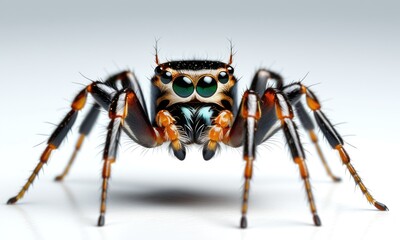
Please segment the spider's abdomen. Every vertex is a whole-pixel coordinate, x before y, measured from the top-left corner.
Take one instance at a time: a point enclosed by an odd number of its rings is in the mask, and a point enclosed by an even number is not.
[[[180,135],[181,141],[186,144],[191,144],[193,143],[200,144],[204,143],[207,139],[208,126],[212,125],[212,121],[219,113],[222,109],[219,105],[210,103],[205,104],[203,103],[179,103],[171,106],[167,109],[175,119]]]

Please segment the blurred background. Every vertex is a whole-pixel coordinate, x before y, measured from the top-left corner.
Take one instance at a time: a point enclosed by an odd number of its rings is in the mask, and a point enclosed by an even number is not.
[[[139,79],[145,96],[149,97],[149,78],[153,75],[155,39],[159,39],[160,61],[194,58],[227,61],[229,56],[229,40],[233,41],[235,75],[240,78],[239,93],[244,91],[258,68],[265,67],[283,74],[288,83],[305,78],[303,83],[311,87],[322,103],[324,111],[344,137],[355,167],[374,196],[390,208],[390,212],[378,212],[368,204],[335,153],[319,132],[319,137],[333,171],[344,180],[336,185],[327,177],[307,134],[301,130],[317,205],[323,226],[319,228],[313,227],[302,183],[296,166],[292,161],[281,133],[259,148],[250,199],[248,230],[239,230],[240,208],[244,163],[241,159],[241,149],[223,148],[220,154],[209,162],[202,160],[200,147],[191,148],[185,161],[181,162],[171,156],[166,148],[142,149],[124,136],[121,144],[119,157],[113,166],[105,228],[95,228],[98,215],[100,191],[101,154],[108,122],[105,113],[86,142],[65,183],[54,183],[53,178],[64,168],[78,136],[75,126],[60,150],[55,151],[48,165],[23,200],[14,206],[0,205],[0,239],[124,239],[128,238],[149,239],[169,238],[180,239],[287,239],[377,239],[385,232],[385,239],[398,239],[400,235],[395,227],[400,225],[398,204],[400,198],[397,190],[399,162],[399,108],[398,91],[400,83],[397,71],[400,65],[400,4],[396,1],[227,1],[150,1],[144,2],[122,1],[14,1],[0,0],[0,70],[1,92],[0,145],[2,160],[0,171],[1,202],[5,202],[19,190],[36,164],[48,137],[67,111],[76,93],[92,80],[105,79],[109,74],[128,69],[133,70]]]

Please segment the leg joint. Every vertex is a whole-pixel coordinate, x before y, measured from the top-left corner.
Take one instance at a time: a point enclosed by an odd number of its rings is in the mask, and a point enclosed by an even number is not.
[[[309,177],[308,170],[305,162],[303,158],[298,157],[294,159],[295,161],[295,163],[297,163],[299,167],[300,173],[302,178],[305,179]]]
[[[244,118],[250,118],[248,117],[255,118],[257,121],[261,116],[261,114],[260,101],[258,96],[254,91],[250,90],[248,92],[247,90],[243,96],[241,111],[241,116]]]
[[[343,147],[342,145],[337,145],[335,148],[339,153],[341,159],[343,163],[343,164],[347,164],[350,163],[350,158],[346,151]]]

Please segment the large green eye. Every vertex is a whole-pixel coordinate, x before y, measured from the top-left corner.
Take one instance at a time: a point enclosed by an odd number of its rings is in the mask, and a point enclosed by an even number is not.
[[[191,95],[194,91],[194,87],[192,82],[188,77],[184,76],[179,76],[181,77],[177,77],[173,82],[173,89],[176,94],[181,97],[185,98]]]
[[[197,93],[201,96],[205,98],[212,96],[216,92],[217,88],[217,81],[211,77],[209,76],[203,76],[198,82],[196,88]]]

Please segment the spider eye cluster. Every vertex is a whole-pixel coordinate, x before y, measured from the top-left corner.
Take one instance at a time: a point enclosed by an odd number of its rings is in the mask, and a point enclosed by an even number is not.
[[[157,66],[155,69],[155,73],[160,79],[163,84],[169,84],[172,80],[172,88],[175,93],[179,96],[183,98],[189,97],[191,95],[196,91],[201,97],[206,98],[213,96],[216,92],[218,87],[218,82],[224,84],[228,83],[229,79],[229,75],[232,75],[234,71],[232,67],[228,66],[225,71],[219,72],[216,78],[207,75],[200,78],[197,83],[195,87],[193,82],[189,77],[185,76],[179,76],[173,79],[172,72],[163,69],[162,66]]]

